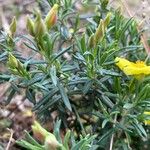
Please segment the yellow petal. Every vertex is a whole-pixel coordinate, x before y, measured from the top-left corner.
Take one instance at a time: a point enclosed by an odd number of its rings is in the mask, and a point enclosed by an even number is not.
[[[148,66],[142,61],[138,61],[135,63],[129,61],[123,58],[121,58],[117,57],[115,60],[117,66],[127,75],[146,75],[150,74],[150,66]]]
[[[144,114],[146,115],[150,115],[150,111],[145,111]]]
[[[146,120],[144,121],[145,125],[150,125],[150,120]]]

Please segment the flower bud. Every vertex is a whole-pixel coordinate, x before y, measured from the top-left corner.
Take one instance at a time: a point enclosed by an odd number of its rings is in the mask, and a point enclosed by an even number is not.
[[[90,48],[94,48],[95,47],[95,43],[94,34],[92,34],[89,38],[88,44]]]
[[[50,133],[46,130],[36,121],[34,121],[34,125],[32,125],[33,134],[36,139],[43,143],[44,143],[44,142],[46,138]]]
[[[56,138],[52,133],[51,135],[50,135],[46,137],[44,147],[45,145],[45,150],[58,150],[56,149],[60,147],[63,145],[59,143]]]
[[[112,13],[108,13],[104,21],[104,28],[106,29],[110,22],[111,14]]]
[[[51,9],[47,15],[45,19],[45,23],[47,27],[48,30],[56,23],[57,19],[57,14],[59,5],[58,4],[54,4],[54,5]]]
[[[46,32],[46,30],[47,32],[46,27],[44,23],[42,17],[41,19],[41,14],[38,12],[36,12],[36,17],[34,25],[34,33],[36,38],[42,38],[42,37]]]
[[[30,35],[34,36],[34,23],[30,17],[28,16],[27,15],[27,20],[26,27]]]
[[[104,36],[104,21],[102,20],[101,19],[98,27],[95,33],[95,41],[96,45],[99,41],[101,41]]]
[[[14,35],[16,31],[16,23],[17,25],[16,21],[16,17],[13,17],[12,21],[9,27],[10,36],[12,37]]]
[[[8,62],[8,66],[11,68],[17,68],[18,66],[18,60],[10,53],[9,52]]]

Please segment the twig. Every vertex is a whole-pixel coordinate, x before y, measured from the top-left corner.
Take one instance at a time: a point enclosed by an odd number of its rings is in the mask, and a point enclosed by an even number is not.
[[[113,150],[114,137],[115,134],[113,133],[111,137],[109,150]],[[114,122],[113,127],[114,129],[117,119],[117,113],[114,118]]]
[[[7,129],[9,130],[11,134],[9,140],[9,141],[5,150],[9,150],[10,145],[12,141],[14,132],[12,129]]]
[[[140,39],[141,37],[141,41],[145,49],[148,54],[149,57],[150,54],[150,47],[147,42],[146,39],[145,35],[143,34],[145,33],[141,34]],[[126,2],[126,0],[121,0],[121,1],[123,5],[127,11],[127,13],[128,13],[130,17],[134,17],[134,16],[128,6]],[[140,27],[138,24],[137,29],[139,33],[140,31]]]
[[[112,150],[113,146],[114,137],[114,133],[113,132],[110,143],[110,146],[109,150]]]

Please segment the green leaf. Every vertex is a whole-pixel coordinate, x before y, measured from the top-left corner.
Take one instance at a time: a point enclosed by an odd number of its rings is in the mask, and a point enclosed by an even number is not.
[[[57,82],[57,86],[59,90],[62,97],[64,103],[67,108],[71,111],[72,111],[71,105],[67,95],[63,86],[58,80]]]
[[[104,142],[104,140],[108,139],[113,133],[114,132],[114,128],[111,129],[107,131],[106,132],[106,133],[101,136],[98,141],[97,144],[99,144],[99,145]]]
[[[109,121],[109,119],[105,119],[102,123],[102,128],[106,127],[105,126]]]
[[[22,147],[26,148],[28,150],[44,150],[46,149],[36,146],[35,146],[24,140],[19,140],[21,141],[16,141],[16,144],[20,145]]]
[[[8,105],[16,93],[16,90],[12,88],[9,95],[8,96],[7,100],[6,101],[6,105]]]
[[[135,120],[133,124],[133,125],[140,136],[144,138],[147,138],[147,134],[144,128],[139,122]]]
[[[11,77],[11,75],[4,74],[0,74],[0,81],[9,81]]]
[[[92,80],[90,80],[86,82],[83,88],[83,94],[87,94],[92,87],[94,81]]]
[[[52,62],[56,60],[57,58],[61,56],[72,48],[72,45],[68,47],[69,48],[64,49],[61,51],[55,56],[54,57],[52,60]]]
[[[42,107],[38,109],[38,114],[42,114],[51,108],[53,107],[51,106],[56,106],[55,103],[61,100],[61,96],[59,94],[59,96],[49,99],[50,100],[46,102]]]
[[[2,61],[6,60],[8,53],[9,52],[3,52],[5,53],[0,54],[0,61]],[[0,45],[1,47],[1,43]]]
[[[54,66],[53,65],[50,69],[50,74],[52,81],[55,86],[57,85],[57,80],[56,71],[56,67]]]
[[[123,108],[128,109],[130,109],[134,107],[134,105],[130,103],[126,103],[123,107]]]
[[[36,103],[35,96],[34,98],[35,94],[33,90],[28,88],[26,91],[26,96],[29,101],[35,105]]]
[[[44,77],[43,75],[39,76],[36,76],[34,77],[30,80],[26,82],[24,82],[25,85],[30,86],[36,83],[41,81]]]
[[[62,26],[60,30],[61,30],[61,34],[64,39],[66,40],[70,38],[70,34],[68,28],[66,26]]]
[[[24,45],[28,48],[35,51],[35,52],[39,52],[38,51],[35,47],[31,45],[31,43],[24,42]]]
[[[133,22],[133,18],[130,18],[124,25],[121,31],[120,38],[121,39],[122,39],[125,33],[125,32],[131,24]]]
[[[69,150],[69,146],[68,143],[69,145],[69,140],[71,135],[71,131],[69,130],[68,130],[64,138],[64,144],[63,144],[66,149]]]
[[[39,147],[42,148],[42,146],[29,134],[25,129],[25,138],[28,143],[29,141],[29,143]]]
[[[36,110],[40,107],[45,103],[49,101],[49,99],[51,99],[58,91],[57,87],[56,89],[55,87],[52,91],[47,94],[34,106],[33,110]]]
[[[82,146],[84,143],[85,142],[87,141],[84,139],[83,139],[79,141],[76,145],[71,148],[71,150],[80,150]]]
[[[81,46],[81,50],[83,54],[86,52],[87,48],[86,47],[85,34],[83,34],[80,42]]]
[[[111,70],[101,69],[103,68],[99,69],[98,73],[100,73],[101,75],[105,75],[118,76],[122,76],[120,74]]]
[[[58,141],[58,142],[62,143],[62,138],[61,140],[60,132],[61,120],[57,120],[54,126],[54,130],[53,133]]]
[[[88,134],[89,135],[85,135],[87,136],[83,138],[84,137],[80,136],[80,141],[74,145],[71,149],[72,150],[89,150],[92,146],[91,142],[95,139],[96,136],[94,135],[92,136]]]

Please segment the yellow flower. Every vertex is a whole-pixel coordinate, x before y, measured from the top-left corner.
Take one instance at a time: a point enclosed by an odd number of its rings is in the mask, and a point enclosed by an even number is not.
[[[143,61],[139,61],[135,62],[137,63],[131,62],[123,58],[122,58],[116,57],[118,58],[115,58],[116,65],[127,75],[136,75],[134,76],[142,75],[149,75],[150,73],[150,66],[147,66]]]
[[[145,125],[150,125],[150,120],[146,120],[144,121]]]
[[[145,110],[144,115],[150,115],[150,111],[146,111]]]
[[[150,125],[150,121],[149,118],[146,117],[150,117],[150,111],[146,111],[142,114],[144,114],[146,118],[144,121],[145,125]]]

